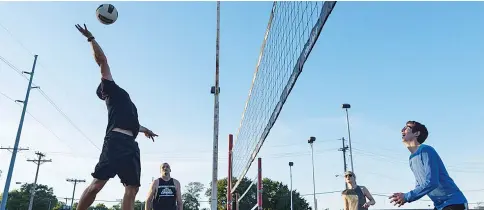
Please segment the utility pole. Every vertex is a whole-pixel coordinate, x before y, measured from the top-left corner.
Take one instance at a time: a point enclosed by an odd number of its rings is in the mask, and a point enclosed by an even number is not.
[[[345,138],[343,137],[341,138],[342,142],[342,148],[338,149],[338,151],[342,151],[343,155],[344,172],[343,174],[346,173],[347,169],[346,156],[346,152],[349,148],[349,147],[345,145]],[[345,189],[347,189],[347,185],[345,182]]]
[[[75,191],[77,183],[85,182],[85,180],[72,179],[68,178],[70,179],[66,179],[66,181],[71,182],[75,183],[74,184],[74,186],[71,200],[71,204],[70,209],[73,210],[73,206]]]
[[[33,186],[32,186],[30,194],[30,198],[28,210],[32,210],[34,199],[36,188],[38,176],[39,170],[41,164],[47,162],[52,162],[52,160],[48,159],[50,160],[41,159],[46,156],[44,154],[40,152],[39,152],[34,153],[38,156],[38,159],[29,159],[26,161],[33,162],[37,165],[36,173]]]
[[[218,208],[217,204],[218,204],[217,200],[218,196],[217,197],[218,167],[218,148],[219,122],[219,96],[220,92],[219,79],[219,61],[220,25],[220,1],[217,1],[216,8],[216,44],[215,48],[216,52],[215,65],[215,85],[211,87],[211,92],[214,96],[214,111],[213,134],[213,139],[212,172],[212,181],[211,204],[211,210],[217,210]]]
[[[23,103],[23,108],[18,128],[15,141],[14,147],[13,149],[11,158],[8,172],[4,187],[2,199],[0,207],[0,210],[6,210],[6,207],[8,199],[8,194],[11,181],[13,173],[16,157],[18,150],[23,124],[28,103],[30,92],[30,90],[34,88],[39,88],[37,87],[32,87],[32,83],[36,65],[38,55],[34,55],[34,60],[31,72],[21,72],[30,75],[29,83],[28,84],[26,93],[24,101],[18,100],[15,101],[18,102]]]

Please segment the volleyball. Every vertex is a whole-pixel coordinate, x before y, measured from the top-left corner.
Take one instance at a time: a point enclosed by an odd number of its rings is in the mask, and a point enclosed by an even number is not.
[[[96,15],[98,20],[102,23],[106,25],[109,25],[113,23],[117,20],[118,16],[118,12],[116,8],[111,4],[101,4],[96,10]]]

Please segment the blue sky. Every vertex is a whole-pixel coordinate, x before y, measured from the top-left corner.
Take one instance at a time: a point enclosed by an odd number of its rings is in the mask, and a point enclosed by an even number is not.
[[[263,176],[289,183],[288,161],[294,161],[293,186],[304,195],[312,193],[310,150],[307,140],[310,135],[318,137],[315,144],[316,192],[342,190],[344,179],[334,176],[343,172],[339,138],[346,136],[344,112],[340,109],[341,103],[351,103],[354,108],[350,109],[355,170],[359,184],[367,186],[373,193],[386,194],[411,190],[415,183],[407,162],[409,153],[400,142],[400,129],[407,120],[417,120],[426,124],[430,132],[428,143],[436,148],[447,165],[450,173],[471,203],[483,201],[484,191],[471,191],[483,189],[484,155],[479,153],[484,146],[479,130],[483,130],[483,101],[480,92],[484,78],[482,57],[484,29],[482,25],[484,4],[480,2],[339,2],[329,19],[279,119],[260,153],[263,160]],[[154,144],[143,137],[138,138],[142,155],[142,186],[137,199],[144,199],[152,177],[159,176],[159,163],[171,162],[174,176],[184,185],[191,181],[210,183],[213,115],[213,97],[209,91],[214,79],[216,2],[115,2],[120,16],[115,24],[106,27],[96,20],[94,13],[100,2],[27,2],[21,3],[1,3],[0,22],[12,35],[0,28],[0,55],[22,70],[30,70],[33,59],[32,53],[39,54],[39,63],[34,80],[83,132],[85,137],[71,125],[36,90],[32,91],[28,110],[42,125],[30,116],[26,117],[20,146],[32,148],[18,155],[11,189],[19,187],[15,182],[30,182],[34,179],[35,165],[26,161],[38,150],[44,152],[54,162],[42,165],[38,182],[53,187],[58,197],[70,197],[73,186],[65,178],[91,179],[90,174],[100,153],[86,138],[101,146],[107,120],[105,105],[93,94],[101,76],[91,54],[89,45],[73,26],[78,23],[86,23],[108,56],[115,81],[128,91],[138,107],[141,123],[161,135]],[[239,123],[268,19],[272,2],[222,2],[221,14],[220,85],[220,177],[226,176],[227,136],[238,128]],[[19,106],[0,95],[0,145],[13,146],[21,110]],[[23,99],[27,81],[5,64],[0,62],[0,91],[13,99]],[[121,198],[123,189],[115,177],[96,199],[112,201]],[[319,208],[342,208],[340,194],[317,195]],[[2,190],[11,154],[3,149],[0,153],[1,185]],[[376,196],[377,208],[391,208],[385,197]],[[407,207],[426,207],[430,202],[418,201]],[[87,184],[80,184],[76,193],[77,199]],[[249,177],[256,176],[254,168],[249,171]]]

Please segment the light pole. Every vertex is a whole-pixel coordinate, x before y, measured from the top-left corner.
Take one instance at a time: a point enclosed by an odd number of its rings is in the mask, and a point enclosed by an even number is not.
[[[346,103],[344,104],[342,104],[342,108],[345,109],[346,115],[347,128],[348,134],[348,138],[349,144],[350,156],[351,170],[354,174],[353,158],[352,151],[352,149],[351,135],[350,130],[349,118],[348,109],[352,108],[351,107],[351,105]]]
[[[294,165],[293,162],[289,162],[290,174],[290,209],[293,210],[293,195],[292,180],[292,166]]]
[[[309,138],[308,143],[310,144],[311,150],[312,162],[312,166],[313,184],[313,190],[314,206],[314,210],[317,210],[316,192],[315,187],[315,178],[314,161],[314,155],[313,144],[316,140],[316,137],[310,137],[310,140]]]

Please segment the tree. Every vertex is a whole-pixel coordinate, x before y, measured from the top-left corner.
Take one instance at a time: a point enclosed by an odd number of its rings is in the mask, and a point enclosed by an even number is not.
[[[134,210],[143,210],[144,208],[144,202],[142,202],[138,200],[136,200],[134,204]],[[121,205],[119,204],[115,204],[117,205],[113,205],[110,209],[109,207],[109,210],[121,210]]]
[[[30,191],[33,187],[33,184],[23,184],[20,189],[14,190],[9,193],[7,203],[7,209],[28,209],[30,198]],[[38,184],[36,188],[33,206],[33,209],[48,209],[50,204],[51,208],[55,206],[58,201],[53,192],[53,189],[45,185]]]
[[[142,202],[138,200],[136,200],[134,206],[134,210],[143,210],[144,208],[144,202]]]
[[[121,210],[121,205],[119,204],[115,204],[117,205],[113,205],[110,209],[111,210]]]
[[[95,207],[91,207],[87,209],[90,210],[109,210],[109,208],[105,206],[106,205],[102,203],[98,203]]]
[[[186,187],[185,185],[186,190],[187,191],[182,194],[183,205],[183,209],[186,210],[199,210],[200,206],[200,201],[199,203],[200,198],[200,194],[201,194],[204,188],[204,185],[199,182],[190,182]]]
[[[227,198],[226,200],[227,190],[227,178],[220,180],[218,180],[217,185],[217,193],[218,209],[221,210],[226,210],[226,206]],[[247,194],[245,198],[239,203],[239,209],[252,209],[252,208],[256,202],[256,191],[254,187],[250,190],[254,192],[252,194],[252,192]],[[236,190],[236,193],[239,193],[241,196],[247,188],[248,188],[251,183],[252,182],[248,179],[244,177],[241,182],[239,186]],[[210,186],[207,190],[205,194],[207,197],[211,197],[211,188]],[[235,184],[236,179],[233,179],[233,180]],[[210,199],[208,203],[211,203]],[[211,187],[211,182],[210,185]]]
[[[67,209],[70,210],[70,208],[68,208],[68,205],[66,203],[62,202],[59,201],[54,207],[53,210],[63,210]]]
[[[285,209],[290,209],[290,191],[287,186],[281,182],[271,180],[267,178],[263,178],[263,192],[262,196],[263,200],[263,209],[270,209],[274,210]],[[247,193],[241,200],[239,204],[239,209],[252,209],[257,202],[257,193],[256,184],[254,183],[251,187]],[[226,206],[227,198],[226,200],[227,190],[227,178],[217,181],[218,201],[219,210],[226,210]],[[303,210],[310,209],[308,202],[297,192],[293,189],[293,201],[294,209]],[[244,178],[241,181],[241,182],[235,191],[237,194],[242,195],[247,189],[251,184],[251,180]],[[209,197],[211,194],[211,188],[208,188],[205,194]]]

